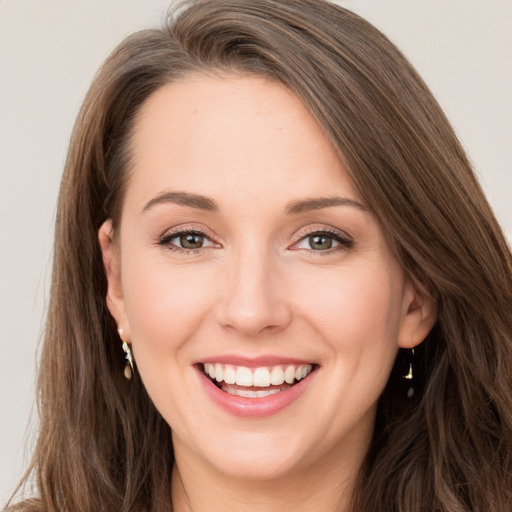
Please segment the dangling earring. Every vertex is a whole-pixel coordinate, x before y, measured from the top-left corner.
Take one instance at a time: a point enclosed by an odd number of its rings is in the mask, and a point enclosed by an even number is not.
[[[414,395],[413,378],[414,380],[413,371],[413,370],[414,348],[412,349],[411,350],[411,354],[409,362],[409,370],[407,375],[403,376],[403,378],[410,381],[410,386],[407,392],[407,397],[410,398]]]
[[[122,342],[122,348],[125,354],[125,360],[126,362],[124,370],[124,376],[127,380],[131,380],[134,372],[133,361],[131,350],[127,342],[123,340],[123,336],[124,332],[122,328],[118,328],[118,332]]]

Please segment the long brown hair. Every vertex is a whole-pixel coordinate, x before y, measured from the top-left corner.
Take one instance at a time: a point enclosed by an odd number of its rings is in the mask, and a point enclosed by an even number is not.
[[[198,0],[171,14],[165,28],[139,32],[123,41],[100,70],[89,91],[75,125],[59,197],[51,295],[39,377],[40,435],[29,474],[35,475],[40,497],[20,505],[21,510],[76,511],[170,511],[170,477],[174,460],[169,427],[154,408],[138,376],[128,383],[123,377],[123,358],[116,330],[105,304],[106,282],[96,231],[108,217],[119,223],[130,153],[130,136],[136,114],[149,95],[164,84],[195,72],[229,72],[261,75],[283,83],[302,99],[334,144],[360,192],[380,222],[390,245],[409,277],[436,299],[438,312],[435,328],[414,354],[415,396],[408,398],[400,380],[408,363],[400,352],[379,405],[374,437],[354,494],[353,510],[360,512],[477,512],[504,512],[512,509],[512,255],[449,122],[421,79],[399,51],[373,26],[347,10],[321,0]]]

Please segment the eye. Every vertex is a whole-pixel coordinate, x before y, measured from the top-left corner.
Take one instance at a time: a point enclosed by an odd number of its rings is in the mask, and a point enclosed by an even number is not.
[[[173,237],[170,241],[173,245],[177,245],[182,248],[189,249],[197,249],[202,247],[206,239],[205,239],[204,235],[197,233],[190,232],[188,233],[183,233],[177,236]]]
[[[216,245],[203,233],[199,231],[187,231],[176,232],[165,235],[159,242],[159,244],[167,246],[172,250],[192,251],[201,249],[207,247],[211,247]]]
[[[322,252],[326,252],[338,249],[349,248],[352,246],[352,241],[347,237],[342,236],[341,233],[337,233],[326,231],[316,231],[304,237],[292,247],[295,249],[304,249]]]

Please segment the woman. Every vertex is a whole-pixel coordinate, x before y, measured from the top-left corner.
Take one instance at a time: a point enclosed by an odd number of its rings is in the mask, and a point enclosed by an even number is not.
[[[506,511],[512,503],[512,324],[512,268],[510,251],[448,122],[424,84],[397,49],[371,25],[349,12],[319,0],[199,1],[173,17],[165,29],[140,32],[124,41],[107,60],[90,89],[74,131],[60,195],[50,307],[40,372],[41,428],[31,471],[37,478],[40,497],[16,506],[12,510],[218,510],[427,511]]]

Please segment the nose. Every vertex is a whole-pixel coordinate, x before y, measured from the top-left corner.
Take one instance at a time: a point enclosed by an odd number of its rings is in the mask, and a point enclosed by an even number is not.
[[[286,281],[282,267],[279,263],[278,258],[263,250],[258,253],[239,252],[226,266],[218,309],[217,319],[220,325],[230,330],[237,332],[245,337],[256,337],[265,333],[278,332],[286,328],[291,320],[291,311],[289,298],[287,294]]]

